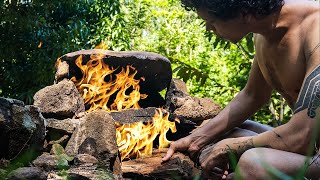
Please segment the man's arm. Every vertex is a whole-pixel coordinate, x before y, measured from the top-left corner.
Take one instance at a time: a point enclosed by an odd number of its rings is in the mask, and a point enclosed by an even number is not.
[[[239,125],[246,120],[256,112],[262,106],[269,101],[271,95],[272,89],[265,80],[260,70],[257,60],[255,59],[252,66],[249,77],[248,81],[244,89],[238,93],[235,97],[216,117],[211,120],[205,125],[193,133],[196,134],[203,134],[202,140],[206,142],[210,141],[222,134],[230,130]]]
[[[308,35],[306,38],[304,49],[304,53],[306,58],[307,70],[305,78],[299,94],[299,96],[294,108],[294,114],[288,123],[278,127],[269,132],[266,132],[255,137],[253,137],[253,142],[254,146],[268,146],[272,148],[287,151],[303,154],[307,154],[308,146],[314,146],[315,139],[311,139],[314,131],[317,127],[317,123],[320,119],[320,111],[318,110],[320,106],[320,31],[319,22],[320,24],[319,12],[316,13],[313,23],[309,23],[314,27],[309,27]]]
[[[163,159],[165,161],[171,157],[175,151],[179,150],[184,151],[188,151],[191,156],[196,155],[202,147],[208,144],[216,139],[221,135],[235,127],[240,125],[241,123],[252,115],[263,105],[270,99],[271,94],[272,90],[265,80],[262,74],[258,65],[258,63],[255,59],[250,72],[249,79],[244,89],[236,95],[236,96],[215,118],[211,119],[208,123],[194,131],[193,133],[186,137],[174,142],[170,144],[170,147],[166,155]]]

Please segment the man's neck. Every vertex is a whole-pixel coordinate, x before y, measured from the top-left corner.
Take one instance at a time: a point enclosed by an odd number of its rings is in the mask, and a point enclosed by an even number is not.
[[[286,32],[296,26],[300,25],[301,23],[307,15],[313,12],[318,11],[319,5],[316,1],[301,0],[297,1],[298,0],[285,0],[283,6],[275,12],[264,18],[259,20],[254,21],[252,27],[253,27],[252,32],[260,34],[270,42],[274,42],[282,38]]]

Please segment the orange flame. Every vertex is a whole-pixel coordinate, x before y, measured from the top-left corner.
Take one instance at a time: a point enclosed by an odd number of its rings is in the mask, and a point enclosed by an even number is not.
[[[91,107],[86,111],[93,111],[97,109],[102,109],[110,112],[113,111],[119,111],[132,108],[140,108],[138,101],[147,97],[147,94],[140,94],[140,88],[139,84],[140,80],[136,80],[134,77],[137,73],[136,69],[132,65],[122,69],[120,73],[115,74],[116,69],[111,68],[106,64],[104,63],[102,55],[92,55],[90,60],[85,64],[83,64],[82,56],[78,57],[75,62],[82,72],[82,78],[78,80],[74,77],[71,78],[83,98],[86,105]],[[128,158],[133,156],[142,157],[152,154],[153,142],[159,135],[159,148],[168,147],[170,141],[167,140],[166,133],[170,130],[174,133],[176,130],[175,123],[168,120],[169,112],[164,117],[160,107],[156,111],[152,121],[145,124],[142,122],[131,124],[117,125],[116,134],[117,142],[122,159]],[[107,105],[112,95],[116,97],[114,101],[111,105]],[[128,95],[129,87],[131,91]],[[107,82],[106,79],[110,79]]]
[[[169,147],[168,146],[170,142],[166,137],[166,133],[170,130],[174,133],[176,132],[176,128],[175,123],[168,120],[168,112],[163,118],[163,114],[161,108],[155,110],[155,115],[151,123],[144,124],[143,122],[139,122],[134,124],[125,124],[117,128],[116,135],[118,144],[122,159],[126,157],[131,157],[135,155],[139,158],[139,157],[143,157],[152,154],[153,142],[159,134],[159,148]]]
[[[98,56],[91,56],[91,60],[88,61],[86,65],[82,65],[82,56],[79,56],[76,60],[76,64],[80,69],[83,75],[82,79],[78,81],[75,77],[70,78],[76,85],[78,89],[84,100],[85,104],[90,105],[89,111],[93,111],[97,109],[103,109],[109,111],[120,111],[124,109],[135,108],[140,108],[138,101],[147,97],[148,96],[144,94],[140,94],[139,80],[133,79],[137,72],[133,66],[127,66],[125,70],[123,67],[119,74],[116,74],[116,78],[114,81],[111,76],[115,69],[109,68],[109,66],[104,63],[102,57]],[[112,94],[116,94],[116,98],[114,102],[108,108],[107,104]],[[126,92],[129,88],[133,89],[131,93],[127,96]],[[110,80],[106,83],[105,78],[108,76]],[[130,74],[130,71],[134,71],[134,73]]]

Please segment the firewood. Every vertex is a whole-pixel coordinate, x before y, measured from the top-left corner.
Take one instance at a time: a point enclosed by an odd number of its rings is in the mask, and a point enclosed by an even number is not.
[[[115,121],[116,122],[120,124],[130,124],[142,121],[142,122],[146,122],[151,121],[155,114],[156,108],[154,107],[150,107],[148,108],[134,109],[130,109],[117,112],[111,112],[111,115]]]
[[[122,170],[124,178],[137,178],[160,179],[193,179],[195,177],[200,175],[200,171],[195,165],[193,161],[187,156],[183,154],[178,152],[173,155],[170,160],[166,162],[162,162],[162,157],[164,157],[166,153],[166,149],[161,149],[163,150],[158,150],[153,152],[152,156],[139,159],[124,161],[123,160],[121,168]]]

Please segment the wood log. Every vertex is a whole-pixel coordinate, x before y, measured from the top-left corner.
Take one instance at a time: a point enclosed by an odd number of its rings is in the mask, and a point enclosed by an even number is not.
[[[149,108],[131,109],[129,109],[117,112],[111,112],[111,115],[115,121],[116,122],[120,124],[130,124],[142,121],[143,122],[153,121],[152,120],[153,116],[154,118],[156,108],[154,107],[149,107]],[[164,110],[163,113],[165,113]]]
[[[145,157],[145,158],[123,161],[121,167],[123,174],[123,178],[142,179],[194,179],[195,177],[200,175],[200,171],[195,165],[193,161],[187,156],[181,153],[175,153],[170,160],[166,162],[162,162],[162,158],[166,153],[167,149],[162,149],[161,151],[157,150],[153,153],[151,157]]]

